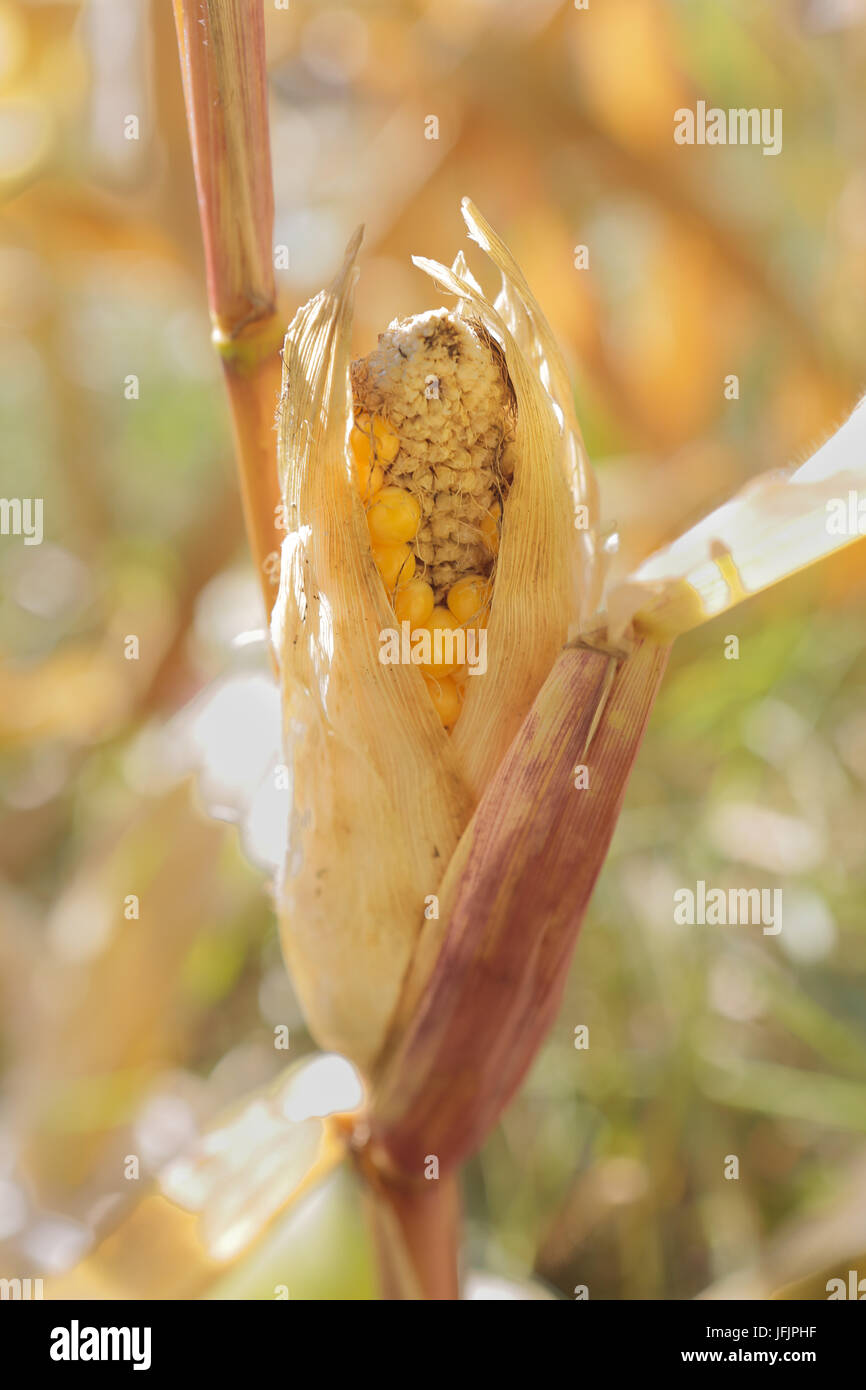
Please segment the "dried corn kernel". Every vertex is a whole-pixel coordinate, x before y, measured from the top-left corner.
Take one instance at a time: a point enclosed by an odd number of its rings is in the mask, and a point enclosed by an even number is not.
[[[403,488],[390,486],[381,488],[373,498],[367,513],[367,519],[372,541],[376,545],[392,545],[412,540],[415,536],[421,519],[421,507],[415,498]]]
[[[456,721],[462,706],[461,692],[451,675],[433,676],[424,673],[425,684],[431,699],[444,727],[449,730]]]
[[[365,502],[382,487],[384,480],[384,472],[382,466],[374,460],[369,436],[354,426],[350,435],[350,443],[354,461],[356,478],[361,498]]]
[[[416,563],[414,554],[407,544],[396,545],[373,545],[372,550],[373,558],[380,575],[388,590],[400,589],[406,586],[414,576]]]
[[[426,623],[432,614],[435,604],[433,590],[427,582],[417,576],[397,592],[394,601],[394,610],[399,621],[408,621],[414,629]]]
[[[366,412],[356,416],[354,429],[368,441],[375,459],[385,465],[393,462],[399,452],[400,440],[397,432],[389,421],[380,416],[370,417]]]
[[[490,600],[491,584],[485,577],[479,574],[470,574],[465,576],[452,586],[447,595],[447,607],[462,626],[482,627],[486,625]]]
[[[446,607],[436,606],[426,623],[422,624],[419,630],[429,632],[431,638],[430,649],[430,660],[421,663],[424,670],[437,676],[450,675],[460,664],[459,660],[449,659],[455,655],[455,644],[448,634],[459,630],[460,624]],[[436,638],[437,630],[443,634],[441,638]]]

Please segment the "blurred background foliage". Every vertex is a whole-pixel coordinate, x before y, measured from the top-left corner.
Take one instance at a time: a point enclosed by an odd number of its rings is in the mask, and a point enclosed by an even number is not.
[[[279,722],[234,481],[227,414],[208,338],[200,242],[171,13],[167,0],[0,0],[0,432],[4,496],[44,497],[45,543],[0,545],[0,872],[3,1108],[0,1114],[0,1274],[62,1274],[141,1197],[149,1179],[217,1114],[312,1049],[280,959],[267,885],[281,846],[286,805],[272,778]],[[354,224],[367,225],[356,325],[359,352],[392,317],[431,306],[411,252],[451,259],[462,239],[457,200],[468,192],[513,246],[566,351],[607,520],[620,534],[619,574],[762,470],[805,458],[854,404],[866,376],[866,4],[861,0],[604,0],[581,12],[566,0],[294,0],[286,11],[266,1],[278,245],[289,251],[279,275],[286,317],[331,275]],[[580,943],[560,1019],[521,1093],[465,1177],[470,1265],[540,1296],[588,1284],[592,1298],[761,1295],[828,1267],[843,1274],[866,1244],[866,657],[862,544],[679,642]],[[374,1281],[356,1188],[341,1171],[210,1285],[211,1296],[372,1297]],[[673,926],[672,892],[701,878],[712,884],[783,888],[784,931]],[[784,151],[675,146],[672,111],[697,102],[784,109]],[[171,1290],[167,1244],[152,1287]],[[740,660],[722,659],[726,633],[740,636]],[[124,1179],[125,1155],[140,1156],[140,1181]],[[740,1156],[740,1181],[723,1178],[728,1154]],[[274,1049],[276,1026],[289,1026],[290,1052]],[[727,374],[740,376],[740,399],[724,399]],[[590,247],[589,269],[574,269],[576,245]],[[439,117],[439,140],[423,138],[427,115]],[[590,1026],[589,1050],[573,1046],[578,1025]],[[123,657],[128,635],[139,637],[139,660]]]

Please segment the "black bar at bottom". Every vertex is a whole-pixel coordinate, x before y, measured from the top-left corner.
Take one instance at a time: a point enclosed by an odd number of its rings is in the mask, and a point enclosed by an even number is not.
[[[427,1384],[438,1355],[452,1375],[471,1347],[473,1362],[488,1372],[501,1356],[513,1356],[516,1342],[541,1371],[559,1339],[574,1377],[600,1363],[609,1372],[666,1373],[672,1369],[808,1368],[825,1378],[835,1371],[859,1366],[866,1329],[865,1310],[838,1302],[574,1302],[541,1323],[515,1324],[513,1312],[499,1332],[481,1319],[459,1313],[463,1335],[457,1345],[449,1337],[424,1339],[419,1367],[413,1368],[399,1337],[401,1327],[412,1328],[418,1313],[389,1305],[303,1304],[287,1302],[0,1302],[0,1329],[4,1358],[19,1378],[31,1370],[62,1378],[82,1374],[90,1378],[106,1369],[118,1374],[162,1375],[190,1371],[205,1375],[286,1376],[291,1380],[310,1375],[309,1359],[332,1373],[345,1357],[354,1374],[391,1365],[394,1378],[421,1377]],[[441,1307],[420,1315],[431,1320],[428,1329],[449,1332]]]

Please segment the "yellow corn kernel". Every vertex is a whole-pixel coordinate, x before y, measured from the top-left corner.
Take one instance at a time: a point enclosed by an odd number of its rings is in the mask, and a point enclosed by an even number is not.
[[[367,519],[372,541],[377,545],[392,545],[412,540],[416,534],[421,520],[421,510],[417,499],[404,489],[394,486],[381,488],[374,496],[367,512]]]
[[[450,642],[446,637],[442,644],[440,661],[436,656],[435,634],[438,628],[444,633],[457,631],[461,626],[453,615],[446,607],[436,606],[426,623],[422,624],[420,630],[426,629],[431,635],[430,663],[421,662],[423,670],[438,677],[451,674],[460,663],[447,660],[449,654],[453,655]]]
[[[400,450],[400,439],[395,429],[386,419],[376,416],[373,421],[373,428],[376,456],[386,464],[393,462]]]
[[[388,590],[401,589],[408,585],[414,575],[416,562],[414,553],[406,543],[396,545],[373,545],[372,550],[373,558],[380,575]]]
[[[377,460],[386,465],[394,461],[400,448],[399,436],[390,422],[379,416],[370,417],[367,413],[361,413],[356,418],[353,433],[357,432],[371,444],[373,457]]]
[[[374,462],[371,446],[370,438],[355,426],[350,433],[350,441],[354,462],[357,483],[362,501],[368,501],[382,486],[384,479],[384,471],[380,464]]]
[[[481,535],[485,545],[492,556],[496,556],[499,550],[501,509],[499,504],[495,504],[482,519],[480,526]]]
[[[446,600],[448,608],[461,626],[484,627],[487,622],[490,599],[490,582],[481,574],[467,574],[450,587]]]
[[[356,422],[350,433],[350,446],[356,463],[362,462],[369,465],[373,457],[372,444],[370,434],[361,429]]]
[[[457,685],[450,675],[434,676],[423,673],[427,690],[443,725],[446,729],[450,729],[456,721],[462,706],[462,699]]]
[[[411,579],[397,594],[394,601],[395,612],[399,621],[408,621],[414,629],[426,623],[433,611],[435,604],[434,592],[431,586],[423,579],[418,577]]]

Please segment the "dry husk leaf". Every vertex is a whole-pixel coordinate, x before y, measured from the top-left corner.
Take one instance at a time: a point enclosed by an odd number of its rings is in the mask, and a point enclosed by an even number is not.
[[[631,625],[635,632],[666,641],[726,611],[743,600],[860,539],[866,531],[866,516],[860,529],[849,524],[850,498],[866,498],[866,403],[864,399],[837,432],[808,461],[795,470],[768,472],[752,480],[733,498],[646,561],[609,595],[607,606],[610,634],[616,639]],[[844,529],[835,527],[841,509]]]

